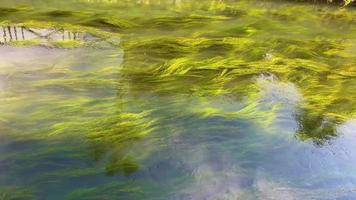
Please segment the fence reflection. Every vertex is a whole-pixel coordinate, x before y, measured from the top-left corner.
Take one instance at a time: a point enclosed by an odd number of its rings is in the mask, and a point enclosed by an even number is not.
[[[68,40],[72,40],[85,41],[88,36],[88,34],[83,32],[74,32],[63,29],[40,29],[30,28],[22,26],[2,26],[1,29],[2,29],[0,33],[0,44],[3,45],[16,41],[37,40],[44,42],[44,43],[53,41]]]

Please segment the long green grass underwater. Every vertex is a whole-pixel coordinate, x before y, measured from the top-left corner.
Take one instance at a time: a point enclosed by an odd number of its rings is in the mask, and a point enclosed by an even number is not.
[[[182,0],[168,1],[100,1],[68,0],[64,1],[22,0],[0,0],[0,200],[39,199],[183,199],[347,199],[355,198],[355,153],[354,133],[356,109],[356,12],[351,6],[273,1],[223,1],[219,0],[187,1]]]

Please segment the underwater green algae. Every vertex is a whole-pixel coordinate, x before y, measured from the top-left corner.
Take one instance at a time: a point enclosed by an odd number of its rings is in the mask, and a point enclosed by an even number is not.
[[[343,145],[350,154],[344,159],[337,142],[347,135],[339,130],[356,116],[355,88],[356,16],[353,8],[342,8],[325,5],[284,3],[273,1],[137,1],[30,1],[3,1],[0,11],[1,31],[5,29],[7,40],[12,33],[13,41],[2,40],[4,52],[15,52],[1,57],[0,66],[0,132],[2,140],[0,147],[0,197],[4,199],[233,199],[239,197],[246,199],[331,199],[352,197],[353,187],[347,187],[354,179],[352,144]],[[27,28],[41,34],[34,39],[14,41],[14,29]],[[45,37],[49,29],[59,36]],[[328,148],[336,152],[336,159],[327,152]],[[335,141],[337,147],[327,145]]]

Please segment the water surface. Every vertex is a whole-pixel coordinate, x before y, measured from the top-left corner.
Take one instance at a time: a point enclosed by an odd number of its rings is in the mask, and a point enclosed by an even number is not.
[[[278,1],[224,1],[204,0],[199,2],[184,0],[139,1],[69,0],[65,1],[19,0],[0,0],[0,199],[59,199],[133,199],[212,200],[219,199],[274,200],[289,199],[345,200],[356,198],[356,14],[354,9],[325,5],[307,4]]]

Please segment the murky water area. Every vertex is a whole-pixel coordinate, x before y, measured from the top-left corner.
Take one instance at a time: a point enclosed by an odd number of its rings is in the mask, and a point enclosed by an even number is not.
[[[7,200],[79,200],[98,199],[227,200],[347,200],[356,199],[356,12],[352,7],[282,1],[182,0],[109,1],[69,0],[65,1],[21,0],[0,0],[0,200]]]

